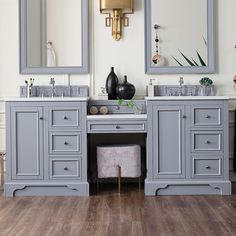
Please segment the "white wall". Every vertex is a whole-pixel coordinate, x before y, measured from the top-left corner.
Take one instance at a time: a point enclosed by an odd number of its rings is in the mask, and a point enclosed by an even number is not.
[[[146,75],[144,72],[144,0],[134,0],[135,4],[135,13],[129,16],[131,25],[123,30],[123,37],[121,41],[115,42],[112,38],[111,33],[111,29],[104,26],[105,22],[105,15],[101,15],[99,11],[99,0],[90,0],[90,49],[91,65],[90,74],[86,75],[71,75],[71,84],[77,84],[90,85],[91,95],[97,95],[99,88],[104,86],[106,78],[111,66],[114,66],[118,76],[128,75],[128,80],[136,85],[137,95],[144,95],[149,78],[156,78],[158,84],[177,84],[179,75]],[[31,76],[19,75],[19,34],[18,29],[19,25],[18,16],[18,0],[0,0],[0,97],[11,96],[19,96],[19,86],[24,84],[24,80]],[[216,26],[216,53],[217,69],[216,74],[210,76],[214,81],[217,88],[217,93],[221,95],[236,94],[232,87],[232,79],[234,74],[236,74],[236,49],[233,48],[236,43],[235,16],[236,0],[214,0],[216,3],[216,18],[215,22]],[[4,114],[1,113],[4,111],[4,103],[0,102],[0,151],[5,148],[4,131]],[[184,75],[185,84],[196,84],[203,75]],[[33,75],[37,84],[48,84],[51,75]],[[64,84],[67,80],[65,75],[54,75],[57,84]]]

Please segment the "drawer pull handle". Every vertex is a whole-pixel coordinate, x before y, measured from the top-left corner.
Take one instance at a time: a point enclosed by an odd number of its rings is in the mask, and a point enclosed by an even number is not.
[[[185,115],[183,115],[183,119],[186,119],[188,117]]]
[[[205,117],[206,119],[210,119],[212,117],[210,115],[206,115]]]
[[[68,171],[68,168],[66,167],[63,169],[66,171]]]
[[[65,115],[64,120],[68,120],[68,117],[66,116]]]
[[[64,145],[68,145],[68,141],[67,143],[65,140]]]
[[[206,141],[206,144],[211,144],[211,141],[207,140],[209,141]]]
[[[42,120],[45,118],[41,117],[38,119]]]
[[[208,169],[211,169],[211,167],[209,165],[204,168]]]
[[[120,129],[120,126],[118,125],[117,124],[116,129]]]
[[[120,107],[118,106],[115,107],[116,110],[120,110]]]

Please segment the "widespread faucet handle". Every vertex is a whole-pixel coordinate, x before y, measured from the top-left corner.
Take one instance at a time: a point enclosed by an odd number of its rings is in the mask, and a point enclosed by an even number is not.
[[[179,82],[179,83],[181,87],[184,83],[184,81],[183,77],[180,77]]]
[[[50,78],[50,83],[51,85],[55,85],[55,79],[54,78]]]

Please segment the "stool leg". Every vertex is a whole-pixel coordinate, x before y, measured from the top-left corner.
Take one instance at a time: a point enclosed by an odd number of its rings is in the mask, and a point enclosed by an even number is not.
[[[97,194],[99,191],[99,181],[97,177]]]
[[[120,195],[121,183],[121,168],[118,164],[118,192]]]
[[[141,177],[139,177],[139,193],[141,189]]]

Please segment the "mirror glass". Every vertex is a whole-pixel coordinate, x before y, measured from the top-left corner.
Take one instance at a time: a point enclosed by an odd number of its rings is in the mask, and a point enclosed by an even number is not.
[[[88,71],[88,0],[21,0],[21,6],[20,16],[21,26],[20,32],[21,34],[21,73],[84,73]]]
[[[162,73],[214,73],[213,52],[213,0],[207,0],[146,0],[146,4],[145,8],[146,14],[145,24],[146,30],[146,72],[155,74]]]

